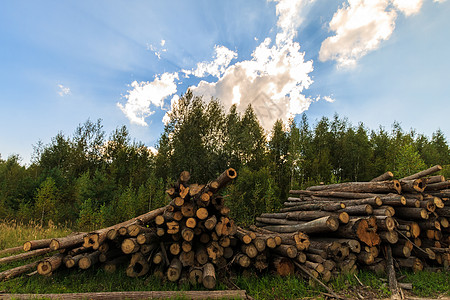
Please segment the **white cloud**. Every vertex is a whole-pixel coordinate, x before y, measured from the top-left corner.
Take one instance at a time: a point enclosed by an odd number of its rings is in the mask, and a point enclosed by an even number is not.
[[[329,37],[322,43],[319,54],[320,61],[335,60],[341,68],[355,65],[358,59],[380,46],[381,41],[386,40],[390,37],[395,27],[396,11],[387,9],[389,2],[385,0],[374,1],[370,0],[349,0],[349,5],[345,5],[335,13],[329,24],[330,30],[336,32],[336,35]]]
[[[175,105],[177,104],[180,98],[178,95],[174,95],[171,100],[170,109],[171,110],[167,111],[163,117],[162,121],[166,126],[169,123],[170,119],[170,114]]]
[[[166,42],[165,40],[161,40],[160,44],[161,46],[161,48],[156,47],[151,44],[146,43],[148,44],[146,46],[147,50],[151,51],[155,54],[154,55],[158,57],[158,59],[161,59],[161,55],[163,52],[167,52],[167,49],[163,48]]]
[[[213,76],[218,77],[224,73],[226,69],[234,58],[237,58],[237,53],[231,50],[224,46],[216,45],[214,48],[215,55],[214,56],[214,60],[210,62],[204,62],[198,63],[195,70],[183,70],[184,73],[188,75],[193,75],[200,78],[209,75]]]
[[[407,16],[413,15],[418,13],[420,10],[422,6],[423,2],[423,0],[392,0],[392,4],[399,10]]]
[[[215,97],[219,98],[227,109],[233,104],[237,104],[238,110],[243,112],[250,103],[261,121],[262,125],[266,130],[270,130],[275,120],[280,119],[287,120],[292,113],[297,114],[306,110],[312,101],[301,94],[303,90],[308,88],[312,82],[309,73],[313,71],[312,61],[304,62],[304,53],[300,53],[300,44],[290,41],[284,41],[283,45],[271,45],[271,39],[267,38],[252,52],[252,59],[239,62],[229,67],[218,81],[209,83],[202,80],[197,87],[190,87],[195,94],[203,95],[205,100]]]
[[[330,96],[324,96],[323,99],[328,102],[331,103],[335,102],[335,99]]]
[[[58,95],[62,97],[63,97],[70,94],[71,92],[70,88],[66,87],[61,84],[58,84],[59,92],[58,90]]]
[[[157,155],[158,153],[158,151],[155,147],[151,146],[149,148],[148,146],[148,151],[150,151],[153,155]]]
[[[432,2],[435,2],[442,3],[446,1],[447,0],[435,0]]]
[[[178,79],[178,73],[163,73],[160,77],[156,77],[152,82],[139,82],[135,81],[131,83],[132,90],[126,91],[129,93],[123,97],[127,99],[125,106],[118,102],[117,105],[131,122],[138,125],[145,126],[149,125],[145,122],[145,118],[154,113],[150,108],[151,105],[162,107],[164,103],[164,99],[177,92],[177,86],[174,80]]]
[[[319,53],[319,60],[324,61],[335,60],[338,67],[350,67],[355,66],[357,61],[371,51],[378,49],[383,41],[388,40],[391,36],[394,30],[398,10],[407,17],[419,13],[422,7],[423,0],[348,0],[334,15],[329,24],[329,30],[335,32],[335,35],[329,37],[323,41]],[[443,2],[446,0],[434,0],[434,2]]]

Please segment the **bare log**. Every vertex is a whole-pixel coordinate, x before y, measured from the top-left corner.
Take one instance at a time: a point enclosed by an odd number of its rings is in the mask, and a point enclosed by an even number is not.
[[[336,217],[325,216],[320,218],[307,222],[295,225],[266,226],[265,225],[265,229],[275,232],[283,233],[300,231],[309,234],[329,232],[332,232],[337,230],[339,226],[339,222]]]
[[[53,251],[49,248],[45,248],[43,249],[39,249],[19,254],[0,258],[0,265],[13,262],[18,261],[24,260],[29,258],[43,255]]]
[[[8,280],[19,276],[23,274],[27,273],[36,268],[36,267],[39,262],[40,261],[36,261],[31,263],[4,271],[0,273],[0,282]]]
[[[393,179],[394,176],[392,172],[388,171],[386,172],[385,173],[380,175],[381,176],[376,177],[369,181],[373,182],[376,182],[389,180]]]
[[[63,259],[64,255],[62,254],[57,254],[53,256],[48,258],[43,261],[39,262],[37,266],[37,270],[40,275],[50,275],[57,269],[61,266]]]
[[[400,194],[401,190],[401,186],[399,180],[390,180],[392,181],[370,182],[354,182],[334,184],[308,187],[307,190],[314,191],[332,190],[337,191],[350,192],[354,192],[359,193],[357,192],[374,193],[384,193],[395,192]]]
[[[416,179],[430,175],[443,169],[442,168],[440,165],[435,165],[435,166],[417,173],[411,175],[406,177],[402,178],[402,180],[411,180]]]
[[[208,263],[204,265],[203,270],[203,277],[202,282],[204,287],[208,289],[214,289],[216,284],[216,280],[215,269],[213,265],[214,264]]]

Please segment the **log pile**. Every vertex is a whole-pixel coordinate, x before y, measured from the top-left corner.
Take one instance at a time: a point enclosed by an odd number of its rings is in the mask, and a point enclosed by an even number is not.
[[[224,204],[224,197],[218,192],[236,177],[236,170],[229,168],[217,178],[205,184],[189,183],[190,175],[187,171],[182,172],[177,181],[167,190],[168,200],[167,205],[124,222],[88,233],[75,233],[62,238],[28,241],[21,248],[26,252],[0,259],[0,264],[47,255],[47,257],[0,273],[0,281],[35,271],[40,275],[49,276],[61,269],[87,269],[101,267],[108,272],[115,272],[119,265],[125,265],[127,276],[138,277],[153,273],[172,282],[188,282],[202,285],[211,290],[216,286],[216,279],[232,268],[239,271],[250,269],[261,272],[270,269],[281,275],[293,274],[297,268],[307,279],[327,283],[333,276],[342,272],[355,272],[359,266],[375,270],[385,269],[391,260],[399,267],[410,268],[416,271],[428,267],[448,267],[450,259],[449,237],[450,199],[450,183],[441,176],[429,176],[441,168],[437,166],[396,181],[390,171],[368,182],[359,182],[313,186],[303,190],[292,190],[282,209],[276,213],[265,213],[256,219],[256,224],[246,228],[238,227],[229,216],[231,210]],[[2,251],[6,253],[19,251],[17,247]],[[393,260],[383,258],[389,252]]]
[[[278,213],[266,213],[255,219],[257,228],[285,234],[300,231],[309,235],[310,247],[304,250],[307,259],[305,264],[312,269],[321,263],[326,268],[324,262],[328,264],[328,270],[332,273],[356,271],[358,266],[378,271],[386,270],[387,245],[397,267],[408,268],[417,271],[427,268],[448,268],[450,261],[450,228],[449,224],[450,212],[450,182],[440,175],[431,175],[443,168],[435,166],[421,172],[396,180],[390,171],[368,182],[357,182],[312,186],[304,190],[290,190],[291,195]],[[322,274],[325,280],[329,277]]]

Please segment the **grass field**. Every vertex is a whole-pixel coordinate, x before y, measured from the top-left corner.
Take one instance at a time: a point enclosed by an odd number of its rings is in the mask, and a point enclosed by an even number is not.
[[[0,292],[7,293],[64,293],[87,292],[120,291],[195,290],[205,290],[200,286],[178,285],[159,278],[155,276],[145,276],[141,278],[130,278],[125,275],[125,265],[112,274],[104,272],[102,268],[94,268],[84,271],[78,269],[62,270],[49,277],[36,276],[16,278],[5,282],[0,282]],[[261,274],[251,273],[246,275],[229,273],[218,284],[217,289],[223,289],[238,288],[246,290],[248,294],[256,299],[271,299],[324,298],[325,289],[310,284],[300,276],[281,277],[268,273]],[[379,275],[366,271],[360,271],[356,276],[351,274],[341,274],[327,285],[340,295],[354,299],[382,298],[389,296],[388,282],[385,275]],[[56,226],[42,227],[35,224],[18,224],[14,222],[0,223],[0,249],[17,246],[27,240],[54,237],[67,235],[70,231],[66,228],[57,228]],[[438,273],[432,272],[423,272],[416,274],[408,272],[402,272],[403,282],[409,282],[413,284],[413,293],[418,296],[435,297],[442,295],[450,296],[450,271]],[[0,271],[2,271],[24,263],[23,262],[0,266]],[[358,279],[363,285],[359,284]]]

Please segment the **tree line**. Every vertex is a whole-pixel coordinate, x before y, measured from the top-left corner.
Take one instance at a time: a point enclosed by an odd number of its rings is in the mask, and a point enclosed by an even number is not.
[[[46,146],[39,141],[34,147],[33,159],[29,166],[21,166],[19,156],[13,155],[4,160],[0,158],[0,219],[39,220],[44,224],[51,220],[56,223],[66,223],[75,228],[87,230],[116,223],[161,206],[168,202],[164,191],[184,169],[192,172],[191,182],[207,182],[229,167],[235,168],[239,175],[236,181],[223,193],[229,196],[228,204],[235,219],[241,223],[250,223],[261,213],[278,209],[286,199],[289,189],[297,189],[320,183],[333,183],[349,181],[367,181],[389,170],[398,178],[436,164],[444,166],[443,175],[450,176],[450,155],[449,146],[443,133],[438,129],[429,137],[414,130],[404,131],[398,123],[393,123],[391,131],[384,128],[368,129],[362,122],[355,126],[337,114],[331,119],[323,117],[312,125],[304,113],[298,123],[292,119],[286,124],[277,120],[270,133],[265,133],[250,105],[244,113],[239,113],[234,105],[227,112],[217,98],[207,102],[187,91],[173,108],[163,132],[157,144],[158,153],[154,154],[143,143],[132,140],[126,126],[118,127],[107,137],[100,120],[94,121],[89,120],[78,126],[71,137],[59,132]]]

